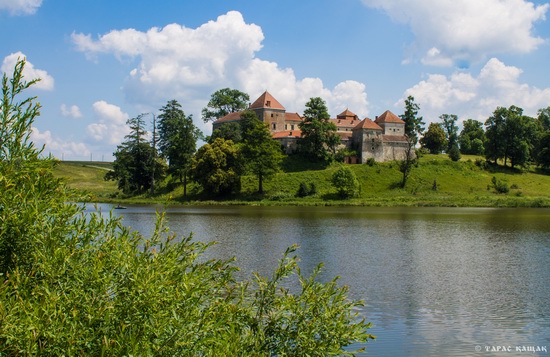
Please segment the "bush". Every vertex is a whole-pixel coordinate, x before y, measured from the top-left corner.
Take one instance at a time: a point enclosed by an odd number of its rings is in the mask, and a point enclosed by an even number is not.
[[[315,355],[353,354],[342,349],[354,342],[364,342],[374,337],[366,333],[371,324],[358,320],[356,310],[360,302],[347,300],[347,288],[338,286],[336,279],[324,284],[317,281],[318,268],[311,277],[304,277],[298,269],[294,246],[287,250],[271,278],[256,276],[253,281],[238,283],[233,275],[237,268],[232,261],[203,259],[202,254],[210,245],[192,241],[192,237],[178,238],[164,227],[164,217],[160,214],[154,232],[147,238],[128,229],[111,216],[104,218],[99,214],[84,214],[82,205],[65,203],[79,200],[51,174],[52,161],[38,159],[39,153],[28,140],[32,121],[39,111],[31,99],[17,104],[9,101],[27,86],[20,84],[24,62],[18,62],[13,78],[13,87],[4,74],[2,108],[3,141],[0,145],[0,258],[2,263],[0,276],[0,354],[9,356],[22,355],[63,355],[120,356],[124,355],[211,356],[223,354],[232,356]],[[281,280],[294,277],[299,287],[296,295],[281,285]]]
[[[301,182],[299,186],[299,188],[296,194],[297,197],[301,197],[301,198],[309,196],[312,196],[317,194],[317,188],[315,184],[313,182],[309,184],[309,187],[305,182]]]
[[[494,188],[495,192],[501,194],[505,194],[509,192],[510,190],[507,183],[501,180],[499,180],[495,177],[493,175],[492,182],[492,187]]]
[[[348,198],[353,197],[357,195],[359,191],[359,183],[355,175],[351,169],[347,167],[342,166],[333,174],[332,179],[333,186],[337,189],[338,193],[341,198]]]
[[[448,155],[451,160],[455,162],[459,161],[461,158],[461,154],[459,149],[458,146],[454,145],[449,151]]]
[[[367,158],[366,164],[371,167],[375,165],[376,163],[376,162],[374,158],[369,158],[368,160]]]

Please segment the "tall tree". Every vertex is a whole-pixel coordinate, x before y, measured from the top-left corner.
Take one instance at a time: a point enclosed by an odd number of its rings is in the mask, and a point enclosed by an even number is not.
[[[156,155],[155,149],[149,143],[146,136],[145,124],[142,114],[134,118],[129,119],[127,123],[130,129],[130,133],[124,137],[127,140],[117,147],[117,151],[114,153],[115,159],[113,165],[113,170],[108,172],[105,176],[105,180],[112,180],[117,181],[118,188],[127,194],[141,193],[150,188],[152,183],[151,178],[153,174],[158,181],[164,177],[166,169],[162,161],[155,159]]]
[[[192,178],[202,186],[204,192],[209,194],[218,195],[236,193],[240,191],[240,182],[242,171],[242,160],[240,157],[238,147],[232,141],[218,138],[211,143],[203,145],[197,152],[192,160],[191,173]]]
[[[492,116],[487,120],[485,124],[487,128],[486,132],[487,140],[485,148],[486,159],[496,161],[503,158],[505,167],[510,159],[512,167],[519,165],[522,166],[534,158],[533,151],[539,136],[538,131],[540,127],[534,119],[523,115],[523,109],[516,106],[512,106],[508,108],[499,107],[494,111]]]
[[[537,119],[541,126],[542,130],[546,131],[550,130],[550,106],[539,110],[538,113]]]
[[[403,115],[401,115],[401,119],[405,122],[405,135],[407,140],[407,144],[404,157],[399,164],[399,168],[402,174],[401,188],[405,187],[411,172],[412,168],[416,161],[415,147],[424,130],[424,123],[422,117],[417,115],[420,108],[418,104],[414,102],[414,97],[408,96],[405,102],[405,110]]]
[[[429,150],[431,154],[440,154],[443,150],[447,148],[447,140],[445,132],[439,123],[430,123],[427,131],[424,135],[420,140],[421,146]]]
[[[310,99],[306,104],[306,108],[304,112],[304,120],[299,123],[299,127],[302,133],[299,142],[300,150],[309,157],[313,158],[318,161],[329,161],[333,159],[336,152],[336,146],[340,143],[340,139],[337,133],[337,128],[335,124],[329,121],[329,116],[327,107],[325,101],[319,97],[315,97]]]
[[[483,127],[483,123],[472,119],[466,119],[463,124],[463,128],[459,136],[458,141],[460,146],[460,150],[462,154],[481,155],[484,153],[484,145],[486,140],[485,133]]]
[[[447,141],[447,145],[446,152],[449,153],[453,147],[458,147],[458,127],[456,123],[458,119],[457,115],[451,114],[443,114],[439,117],[442,122],[442,128],[444,129]]]
[[[202,118],[205,123],[216,120],[228,114],[244,110],[248,107],[250,98],[248,94],[235,89],[223,88],[213,93],[210,100],[205,108],[202,109]]]
[[[247,116],[253,116],[245,121],[243,127],[245,130],[243,134],[244,138],[241,148],[242,156],[244,160],[246,169],[258,177],[258,192],[263,194],[263,184],[264,180],[272,176],[280,170],[281,163],[284,157],[280,145],[277,141],[273,140],[268,125],[257,118],[254,112],[248,110]]]
[[[191,164],[191,160],[196,150],[196,144],[198,139],[202,137],[201,131],[195,126],[191,115],[186,116],[179,103],[175,100],[171,100],[160,110],[159,121],[159,146],[161,154],[168,160],[168,173],[178,178],[183,183],[184,189],[184,198],[187,193],[187,180]]]

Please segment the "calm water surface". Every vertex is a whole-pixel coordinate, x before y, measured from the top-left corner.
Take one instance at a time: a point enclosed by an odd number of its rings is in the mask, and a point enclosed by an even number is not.
[[[550,351],[550,209],[369,208],[349,207],[171,207],[166,209],[170,228],[182,236],[193,232],[195,240],[220,242],[208,251],[209,256],[220,258],[236,257],[243,274],[248,277],[252,272],[270,275],[283,251],[292,244],[298,244],[301,270],[309,272],[322,261],[325,265],[322,280],[340,276],[340,283],[349,285],[351,297],[365,300],[366,307],[360,312],[375,325],[370,331],[378,339],[367,344],[367,356],[476,356],[531,355],[550,356],[550,353],[521,353],[486,352],[486,346],[541,346]],[[115,215],[122,215],[125,224],[148,235],[153,228],[157,206],[130,206],[125,210],[115,210]],[[103,212],[109,211],[113,206],[98,205]]]

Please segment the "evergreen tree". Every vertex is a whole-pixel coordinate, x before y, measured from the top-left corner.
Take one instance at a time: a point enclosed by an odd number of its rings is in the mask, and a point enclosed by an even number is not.
[[[306,108],[304,112],[304,120],[299,123],[299,127],[302,133],[299,143],[300,151],[308,157],[312,158],[317,161],[328,162],[332,160],[336,152],[336,146],[340,143],[340,139],[337,133],[337,128],[335,124],[329,121],[330,117],[328,111],[325,101],[319,97],[315,97],[310,99],[306,104]]]
[[[145,123],[142,114],[134,118],[129,119],[127,122],[130,128],[130,133],[124,137],[127,140],[117,147],[117,151],[114,153],[115,159],[113,163],[113,170],[108,172],[105,176],[105,180],[112,180],[117,181],[118,188],[126,194],[132,194],[141,193],[149,189],[152,183],[151,177],[154,175],[155,180],[159,180],[164,177],[166,170],[164,163],[160,160],[156,159],[156,150],[151,146],[146,137]]]
[[[446,152],[449,153],[452,148],[456,146],[458,150],[458,127],[456,123],[458,119],[457,115],[451,114],[443,114],[439,117],[442,121],[442,128],[444,129],[447,141],[447,145]]]
[[[161,154],[168,160],[168,173],[178,178],[183,183],[184,189],[184,196],[186,196],[187,190],[187,181],[192,157],[195,153],[197,140],[203,136],[200,130],[194,125],[192,116],[186,116],[179,103],[175,100],[170,100],[161,110],[162,113],[158,116],[159,120],[159,146]]]

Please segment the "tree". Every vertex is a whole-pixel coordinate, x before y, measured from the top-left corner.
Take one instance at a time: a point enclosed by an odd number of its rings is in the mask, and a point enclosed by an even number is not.
[[[258,177],[258,192],[263,194],[263,181],[272,176],[279,171],[284,156],[281,150],[280,144],[276,141],[272,139],[271,133],[267,124],[260,121],[256,116],[254,112],[250,111],[246,116],[253,116],[253,118],[243,120],[243,128],[247,128],[243,135],[244,139],[241,147],[241,151],[245,164],[246,169]]]
[[[112,180],[117,181],[118,188],[126,194],[134,194],[141,193],[149,189],[152,183],[151,177],[154,175],[155,180],[159,180],[163,178],[166,172],[166,168],[163,162],[157,158],[156,149],[152,147],[146,138],[145,122],[142,118],[143,114],[126,121],[130,128],[130,133],[124,137],[127,139],[122,144],[117,147],[117,151],[114,153],[115,159],[113,163],[113,170],[108,172],[105,176],[105,180]]]
[[[175,99],[167,103],[161,110],[162,113],[158,116],[159,120],[159,146],[161,154],[168,160],[168,173],[179,178],[180,182],[182,182],[184,187],[184,198],[187,193],[187,180],[191,164],[191,160],[196,150],[196,144],[198,139],[202,137],[200,130],[194,125],[192,116],[186,116],[180,105]]]
[[[538,113],[537,119],[541,126],[542,130],[546,131],[550,130],[550,106],[539,110]]]
[[[418,116],[418,112],[420,108],[418,104],[414,102],[414,97],[410,96],[405,100],[405,111],[401,118],[405,123],[405,134],[407,142],[404,159],[399,162],[399,168],[402,173],[401,187],[404,188],[406,184],[413,166],[416,162],[415,147],[418,141],[418,138],[424,130],[423,124],[424,126],[423,118]]]
[[[242,140],[242,136],[240,123],[236,122],[229,122],[222,125],[217,129],[213,131],[212,135],[209,137],[208,142],[211,143],[217,138],[221,138],[225,140],[230,140],[236,143],[240,143]]]
[[[447,145],[446,152],[449,153],[452,148],[456,146],[458,150],[458,127],[456,123],[458,119],[457,115],[451,114],[443,114],[439,117],[442,121],[442,128],[444,129],[447,141]]]
[[[210,144],[205,144],[200,148],[192,159],[191,174],[192,178],[202,186],[204,192],[215,195],[219,195],[236,193],[240,191],[240,182],[242,171],[242,160],[239,154],[238,147],[231,141],[217,138]]]
[[[492,160],[496,163],[498,159],[503,159],[505,167],[510,159],[511,167],[518,166],[523,166],[529,161],[534,159],[533,151],[539,136],[539,126],[535,119],[523,115],[523,109],[515,106],[512,106],[508,108],[498,107],[490,118],[485,123],[487,129],[486,131],[487,141],[485,149],[487,160]]]
[[[458,140],[460,148],[461,153],[465,154],[476,155],[482,155],[484,152],[484,144],[486,139],[484,130],[483,129],[483,123],[472,119],[466,119],[463,124],[463,128],[459,136]]]
[[[336,278],[324,284],[318,281],[319,266],[309,278],[300,272],[294,246],[287,249],[271,277],[256,276],[251,282],[239,282],[235,275],[238,268],[232,262],[203,256],[209,245],[187,237],[178,237],[167,229],[162,213],[151,236],[144,236],[123,226],[120,220],[111,216],[84,212],[84,205],[72,203],[82,199],[52,175],[52,159],[39,159],[40,152],[30,141],[30,129],[40,106],[31,98],[18,102],[15,98],[29,85],[21,80],[24,61],[17,63],[11,84],[4,75],[0,110],[2,131],[0,172],[0,246],[15,249],[0,251],[0,351],[5,356],[59,355],[120,356],[126,355],[209,356],[224,354],[232,356],[256,356],[353,355],[346,346],[356,342],[365,342],[374,337],[367,333],[370,324],[358,319],[357,310],[362,303],[347,299],[348,289],[338,286]],[[286,287],[289,278],[293,279],[289,285],[298,287],[295,294]]]
[[[537,164],[546,169],[550,169],[550,130],[546,130],[542,135],[538,147],[538,153],[536,157]]]
[[[205,123],[216,120],[228,114],[244,110],[248,107],[250,98],[249,95],[236,89],[224,88],[212,93],[211,98],[206,107],[202,109],[202,118]]]
[[[319,97],[315,97],[310,99],[306,104],[306,108],[304,112],[304,120],[299,123],[299,127],[302,133],[299,142],[300,151],[309,157],[317,161],[326,162],[331,161],[334,157],[337,145],[341,142],[337,132],[337,128],[335,124],[330,122],[328,111],[325,101]]]
[[[440,154],[443,150],[447,148],[447,139],[445,133],[440,124],[436,123],[430,123],[427,131],[424,135],[420,140],[421,146],[429,150],[431,154]]]
[[[337,189],[338,193],[341,198],[348,198],[353,197],[357,195],[359,191],[359,183],[354,173],[349,167],[342,166],[332,175],[332,182],[333,186]]]

